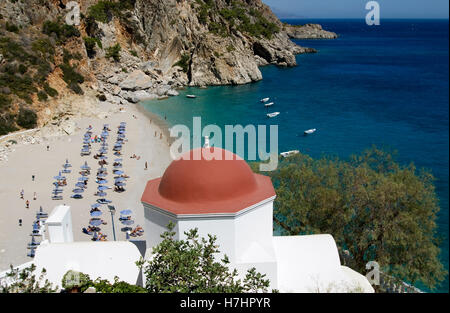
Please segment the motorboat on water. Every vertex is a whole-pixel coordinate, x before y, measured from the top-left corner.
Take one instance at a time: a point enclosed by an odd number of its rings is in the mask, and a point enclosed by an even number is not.
[[[192,99],[198,97],[194,95],[186,95],[187,98],[191,98]]]
[[[298,154],[301,152],[298,150],[293,150],[289,151],[280,153],[281,156],[285,158],[296,154]]]
[[[273,103],[275,102],[269,102],[271,103],[267,103],[266,102],[265,107],[269,107],[275,104]]]
[[[312,134],[316,132],[316,129],[308,129],[310,130],[305,130],[304,133],[306,135]]]
[[[275,112],[271,113],[268,113],[267,116],[268,118],[272,118],[277,116],[281,113],[279,112]]]
[[[271,99],[269,98],[265,98],[261,99],[261,103],[262,101],[264,103],[269,101]]]

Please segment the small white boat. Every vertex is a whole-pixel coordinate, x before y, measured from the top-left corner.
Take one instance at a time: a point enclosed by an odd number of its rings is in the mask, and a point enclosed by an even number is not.
[[[261,99],[261,103],[262,101],[264,103],[269,101],[271,99],[269,98],[265,98]]]
[[[267,103],[266,102],[265,107],[269,107],[273,105],[275,103],[273,102],[269,102],[271,103]]]
[[[195,98],[198,96],[192,95],[186,95],[187,98]]]
[[[307,135],[312,134],[316,132],[316,129],[310,129],[303,132],[305,133],[303,134]]]
[[[280,153],[281,156],[285,158],[290,156],[293,155],[301,153],[298,151],[300,150],[291,150],[293,151],[289,151]]]
[[[267,117],[272,118],[277,116],[281,113],[279,112],[272,112],[274,113],[269,113],[268,112]]]

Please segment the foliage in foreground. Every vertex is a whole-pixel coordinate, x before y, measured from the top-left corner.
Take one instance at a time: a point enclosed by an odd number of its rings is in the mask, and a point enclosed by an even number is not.
[[[404,166],[399,165],[390,154],[374,147],[357,156],[353,156],[348,161],[326,157],[316,160],[304,155],[300,154],[281,160],[277,170],[270,174],[276,188],[277,198],[275,202],[274,220],[288,235],[328,233],[333,235],[341,252],[348,249],[351,258],[348,265],[360,273],[366,273],[365,265],[369,261],[377,261],[384,272],[412,284],[420,282],[430,288],[435,288],[445,278],[446,272],[439,258],[440,251],[436,220],[439,207],[432,174],[424,170],[418,171],[414,165]]]
[[[152,260],[148,261],[139,260],[137,264],[142,270],[146,278],[145,288],[122,281],[116,276],[113,283],[100,278],[93,280],[86,274],[70,270],[63,276],[61,285],[66,292],[85,292],[89,287],[93,287],[99,293],[171,293],[175,292],[188,293],[232,293],[255,292],[267,292],[270,284],[269,280],[265,279],[265,274],[258,273],[255,268],[250,269],[243,280],[237,279],[238,274],[236,270],[230,271],[228,267],[229,261],[225,255],[222,261],[217,261],[215,255],[220,252],[216,243],[216,237],[209,235],[207,239],[199,237],[197,229],[186,232],[187,240],[175,240],[174,224],[169,224],[169,230],[160,235],[164,240],[152,250],[154,254]],[[0,286],[0,292],[14,293],[19,292],[56,292],[46,279],[44,286],[40,285],[32,273],[35,268],[33,264],[32,267],[21,272],[11,267],[12,272],[9,276],[14,278],[14,283],[9,286]],[[44,271],[39,280],[43,279]]]
[[[237,279],[238,274],[236,270],[230,271],[228,267],[229,261],[226,255],[221,261],[217,261],[215,255],[220,252],[216,243],[216,237],[208,234],[208,239],[199,236],[197,228],[185,233],[187,240],[174,240],[175,233],[173,230],[174,225],[171,224],[168,231],[161,235],[163,241],[153,249],[153,258],[145,264],[142,262],[139,263],[143,268],[146,279],[146,288],[149,292],[162,293],[180,292],[183,293],[231,293],[254,292],[267,292],[270,284],[269,280],[265,279],[265,275],[256,272],[255,268],[250,269],[243,280]]]
[[[34,272],[36,270],[36,266],[33,263],[32,265],[22,270],[15,269],[11,265],[11,272],[7,273],[7,279],[10,279],[14,282],[10,284],[0,284],[0,293],[51,293],[57,291],[52,285],[47,279],[44,282],[44,277],[46,273],[46,269],[43,269],[40,276],[37,278]]]

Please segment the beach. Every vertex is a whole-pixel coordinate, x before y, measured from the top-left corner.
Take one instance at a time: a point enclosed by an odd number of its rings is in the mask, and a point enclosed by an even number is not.
[[[117,240],[125,240],[125,233],[120,230],[123,226],[119,220],[121,210],[132,209],[133,228],[139,225],[144,227],[144,213],[140,198],[148,180],[161,176],[170,163],[168,132],[163,122],[135,105],[122,106],[122,112],[119,105],[104,102],[100,102],[94,106],[103,114],[93,114],[89,116],[75,116],[70,119],[76,127],[71,135],[46,136],[46,126],[33,133],[34,139],[25,143],[19,142],[10,146],[7,160],[0,161],[0,245],[0,271],[8,269],[11,264],[15,266],[32,260],[28,255],[27,245],[31,239],[30,235],[37,212],[41,205],[44,212],[50,214],[57,205],[65,204],[71,207],[74,241],[88,241],[93,237],[82,233],[82,228],[89,226],[91,205],[98,199],[94,194],[97,190],[96,175],[99,164],[93,157],[100,148],[100,143],[93,143],[90,156],[80,156],[84,135],[88,126],[92,126],[93,136],[101,134],[104,124],[108,124],[111,131],[107,142],[109,146],[107,156],[107,186],[113,186],[114,181],[112,172],[114,159],[112,148],[117,137],[117,128],[121,122],[126,122],[126,140],[122,152],[124,174],[131,177],[127,179],[126,192],[118,193],[108,189],[106,199],[111,200],[116,209],[114,218],[115,230]],[[54,178],[63,168],[66,158],[72,166],[70,174],[64,174],[67,178],[67,186],[63,187],[63,200],[52,200],[52,194]],[[88,186],[83,195],[83,199],[70,198],[80,175],[80,167],[86,160],[91,169]],[[108,240],[113,240],[111,214],[103,204],[101,218],[108,224],[100,225],[102,233],[106,235]],[[145,240],[145,235],[136,237],[130,239]],[[24,199],[20,199],[20,191],[24,189]],[[14,135],[4,140],[15,140]],[[129,158],[134,154],[141,158]],[[26,209],[27,199],[31,205]],[[19,219],[22,219],[22,226],[19,226]],[[38,199],[33,200],[35,192]],[[145,162],[149,163],[146,171]],[[34,182],[31,175],[35,175]]]

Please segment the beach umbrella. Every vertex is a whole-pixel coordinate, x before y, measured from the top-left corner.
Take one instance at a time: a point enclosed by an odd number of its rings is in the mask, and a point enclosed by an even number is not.
[[[124,160],[121,158],[117,158],[113,161],[117,162],[121,162]]]
[[[101,154],[107,153],[107,150],[105,149],[100,149],[99,152]]]
[[[90,178],[86,177],[83,177],[85,176],[78,178],[78,181],[86,181]]]
[[[115,183],[115,186],[119,187],[123,187],[127,185],[125,183],[117,182],[119,183]]]
[[[97,217],[102,215],[102,212],[100,211],[94,211],[89,214],[93,217]]]
[[[102,197],[106,196],[108,194],[105,192],[97,192],[96,196],[97,194],[97,196]]]
[[[81,188],[85,188],[86,187],[84,183],[83,182],[79,182],[75,184],[76,187]]]
[[[77,199],[81,199],[84,197],[80,194],[75,194],[70,197],[72,198]]]
[[[102,160],[108,159],[108,157],[104,155],[103,155],[98,158]]]
[[[114,168],[122,168],[122,164],[118,163],[120,164],[114,165]]]
[[[109,189],[109,187],[108,186],[100,185],[99,187],[98,185],[98,190],[103,191]]]
[[[106,184],[107,182],[108,181],[103,179],[96,182],[99,184]]]
[[[116,179],[115,178],[115,182],[123,182],[125,179],[126,178],[120,177]]]
[[[102,224],[102,220],[98,218],[92,218],[89,223],[90,225],[94,226],[98,226]]]
[[[77,188],[73,190],[73,193],[78,194],[80,194],[84,192],[84,189],[78,188]]]
[[[120,210],[120,214],[127,216],[132,214],[132,210],[128,209],[126,209],[121,211]]]
[[[64,165],[63,163],[63,168],[68,169],[66,168],[72,167],[72,165],[67,163],[65,163]]]
[[[98,174],[97,175],[97,179],[100,179],[107,176],[107,174],[105,173],[100,173]]]
[[[91,205],[91,208],[97,208],[101,206],[102,205],[98,203],[94,203],[96,204]]]
[[[134,224],[134,221],[132,220],[122,220],[121,223],[128,226]]]
[[[65,169],[61,172],[67,174],[71,173],[71,170],[70,170]]]
[[[113,173],[117,175],[121,175],[125,173],[124,172],[120,170],[113,170]]]

